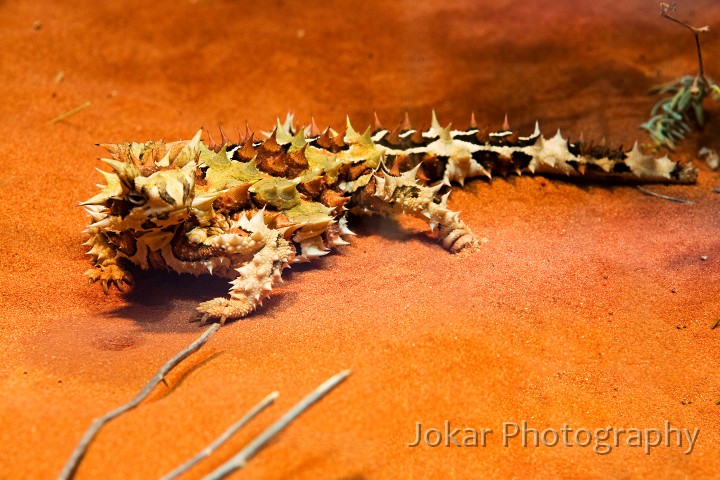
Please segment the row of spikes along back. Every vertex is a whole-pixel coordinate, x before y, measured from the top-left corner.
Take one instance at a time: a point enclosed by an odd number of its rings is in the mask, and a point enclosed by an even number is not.
[[[361,135],[354,130],[348,118],[346,128],[340,134],[329,128],[321,133],[313,118],[309,126],[296,131],[292,124],[292,116],[288,115],[284,124],[278,120],[277,126],[270,136],[282,137],[281,143],[302,146],[308,144],[334,152],[347,148],[349,143],[377,144],[387,151],[384,162],[390,174],[397,175],[422,163],[418,176],[420,183],[442,179],[447,159],[422,149],[439,139],[449,142],[456,140],[479,147],[472,154],[473,159],[482,166],[489,180],[494,175],[507,176],[511,174],[520,175],[525,172],[535,173],[535,169],[539,166],[539,173],[571,176],[608,181],[695,183],[698,171],[691,163],[679,164],[664,156],[659,158],[641,153],[636,141],[631,150],[625,151],[622,146],[615,148],[608,147],[604,138],[599,144],[585,141],[582,134],[577,142],[571,142],[563,138],[559,130],[555,136],[550,139],[543,138],[537,122],[533,134],[523,137],[511,130],[506,116],[501,132],[491,132],[489,128],[479,129],[473,113],[468,128],[463,131],[451,130],[451,125],[441,127],[433,110],[430,130],[414,130],[406,113],[403,121],[391,130],[384,129],[376,114],[374,124]],[[545,152],[564,152],[565,158],[552,159],[549,165],[539,165],[533,156],[538,146]],[[216,149],[222,146],[210,139]],[[252,152],[248,151],[245,158],[250,158]]]
[[[523,150],[540,143],[551,142],[562,144],[571,159],[563,166],[566,170],[546,173],[564,173],[571,176],[584,176],[592,178],[638,181],[662,181],[682,183],[694,183],[697,172],[691,164],[679,165],[664,157],[659,159],[641,154],[636,144],[632,150],[625,152],[622,147],[609,149],[604,140],[599,144],[584,141],[570,142],[562,137],[559,131],[553,139],[547,140],[541,135],[537,123],[533,134],[523,137],[511,130],[506,117],[501,132],[491,132],[489,128],[479,129],[473,113],[467,130],[461,131],[451,130],[451,125],[441,127],[433,111],[430,130],[414,129],[406,112],[404,120],[391,130],[384,129],[376,114],[374,124],[361,134],[354,130],[348,118],[346,127],[340,133],[330,128],[320,131],[313,117],[308,126],[295,129],[292,114],[283,123],[278,119],[276,127],[270,133],[264,132],[265,140],[257,140],[247,125],[244,136],[238,132],[239,142],[232,142],[220,127],[220,141],[216,141],[209,132],[206,144],[209,149],[219,153],[223,148],[232,153],[232,159],[241,162],[255,161],[258,169],[272,176],[294,178],[309,167],[305,153],[308,145],[335,153],[348,149],[351,144],[378,145],[391,154],[385,155],[384,166],[390,174],[397,175],[422,164],[417,176],[421,184],[442,179],[447,159],[422,149],[439,139],[451,142],[456,140],[483,147],[472,153],[472,158],[483,167],[488,178],[497,175],[521,174],[528,171],[534,173],[533,158]],[[637,174],[627,175],[630,171],[626,160],[669,164],[667,178],[643,178]],[[142,159],[132,159],[145,175],[148,170],[156,169],[158,157],[170,152],[160,148],[155,156],[144,154]],[[349,164],[339,174],[340,179],[352,180],[367,172],[367,167]],[[298,185],[299,190],[313,197],[318,193],[312,185]],[[607,160],[611,167],[603,167],[597,162],[585,159]],[[497,149],[507,147],[508,154],[498,153]]]

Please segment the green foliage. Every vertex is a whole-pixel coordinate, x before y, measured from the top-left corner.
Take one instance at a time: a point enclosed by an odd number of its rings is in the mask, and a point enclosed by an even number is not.
[[[709,94],[715,101],[720,100],[720,86],[706,77],[685,76],[673,82],[653,88],[649,93],[663,96],[654,106],[651,112],[651,118],[640,127],[646,129],[657,146],[663,146],[674,149],[677,142],[681,140],[696,127],[703,128],[705,120],[704,100]]]
[[[675,4],[660,3],[660,15],[666,19],[682,26],[691,31],[694,37],[697,52],[698,64],[698,74],[694,76],[684,76],[673,82],[653,88],[649,93],[664,96],[653,107],[650,120],[640,126],[647,130],[657,146],[664,146],[674,150],[676,142],[681,141],[694,127],[703,128],[705,120],[705,114],[703,104],[704,99],[710,94],[715,101],[720,100],[720,86],[711,80],[705,75],[699,34],[709,32],[709,26],[695,27],[675,17],[667,12],[676,11]]]

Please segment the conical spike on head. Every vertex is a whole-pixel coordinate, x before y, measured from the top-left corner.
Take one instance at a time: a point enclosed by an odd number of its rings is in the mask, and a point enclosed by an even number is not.
[[[113,158],[117,159],[117,155],[122,151],[121,146],[117,144],[98,144],[96,145],[103,148],[110,153]]]
[[[105,218],[92,224],[88,225],[88,229],[94,228],[101,229],[105,228],[109,226],[113,223],[113,218],[111,217],[107,217]]]
[[[191,175],[191,173],[193,178],[197,165],[195,161],[191,161],[187,163],[181,168],[181,171],[187,175]]]
[[[157,167],[169,167],[170,163],[170,156],[171,152],[169,149],[164,156],[163,158],[158,161],[154,162]]]
[[[94,222],[101,220],[107,216],[105,212],[105,208],[101,206],[89,205],[91,206],[84,206],[85,211],[92,220]],[[92,239],[90,239],[85,243],[89,245],[92,244]]]
[[[118,180],[118,178],[116,174],[102,170],[98,168],[95,169],[104,177],[105,182],[109,185],[110,183]]]
[[[102,191],[96,195],[89,199],[85,201],[78,204],[78,206],[94,206],[92,205],[104,206],[108,200],[109,196],[107,192]]]
[[[504,119],[502,129],[504,131],[511,131],[508,118],[508,114],[506,112]]]
[[[201,127],[196,133],[193,138],[184,145],[173,161],[173,164],[181,167],[187,162],[197,159],[195,158],[198,154],[200,144],[203,131]]]
[[[108,165],[119,175],[124,175],[126,172],[126,167],[128,164],[124,162],[112,159],[104,158],[100,158],[99,160]]]
[[[130,149],[129,154],[132,163],[135,167],[140,168],[144,165],[141,159],[136,155],[135,154],[132,149]]]

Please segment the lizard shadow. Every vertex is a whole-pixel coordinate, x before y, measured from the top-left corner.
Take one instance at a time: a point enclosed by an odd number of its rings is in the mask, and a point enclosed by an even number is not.
[[[215,297],[228,295],[229,280],[208,275],[202,276],[202,280],[192,275],[180,275],[176,273],[157,270],[147,271],[131,266],[130,271],[134,278],[134,286],[123,294],[123,298],[127,303],[109,312],[111,316],[133,319],[142,330],[150,332],[183,331],[199,331],[203,326],[194,321],[197,317],[196,306],[201,302]]]
[[[136,281],[133,287],[122,294],[126,304],[110,311],[109,316],[133,319],[142,330],[150,332],[183,331],[198,331],[203,326],[191,321],[198,318],[195,308],[199,303],[217,297],[227,297],[230,286],[228,279],[209,275],[203,275],[198,277],[159,270],[142,270],[134,266],[130,266],[130,271]],[[349,226],[358,236],[365,237],[380,236],[392,242],[407,243],[418,241],[437,248],[437,241],[422,220],[404,216],[400,219],[388,218],[376,215],[353,215]],[[291,301],[295,294],[290,287],[279,287],[274,293],[264,300],[257,312],[270,311],[282,301]],[[288,284],[296,280],[292,278],[306,271],[323,267],[324,257],[311,262],[294,264],[292,268],[282,273]],[[253,320],[252,314],[247,317],[228,322]],[[333,249],[332,253],[343,255],[342,249]]]
[[[121,295],[126,304],[109,311],[107,316],[132,319],[141,330],[148,332],[190,332],[201,331],[206,325],[198,322],[199,316],[196,310],[198,304],[216,297],[227,297],[230,286],[229,279],[208,275],[195,276],[160,270],[143,270],[131,265],[129,269],[134,278],[134,286]],[[255,312],[271,311],[284,299],[293,298],[293,292],[288,288],[276,288]],[[291,281],[293,273],[300,273],[305,270],[319,267],[317,262],[294,265],[292,270],[283,272],[283,278]],[[252,321],[255,317],[252,313],[243,319],[228,320],[227,325],[239,321]]]
[[[394,243],[407,243],[418,241],[428,245],[437,246],[438,242],[424,221],[407,215],[401,215],[397,218],[393,217],[385,217],[378,215],[363,215],[352,215],[349,222],[349,228],[360,237],[368,237],[378,236]]]

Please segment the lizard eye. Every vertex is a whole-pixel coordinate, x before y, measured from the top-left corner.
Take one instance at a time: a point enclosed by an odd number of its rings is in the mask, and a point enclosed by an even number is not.
[[[128,194],[128,199],[132,204],[136,205],[140,205],[144,204],[146,200],[145,197],[139,194]]]

